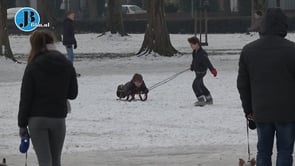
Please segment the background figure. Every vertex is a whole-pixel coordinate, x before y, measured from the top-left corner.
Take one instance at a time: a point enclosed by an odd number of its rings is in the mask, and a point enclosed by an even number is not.
[[[54,49],[53,41],[54,42],[52,34],[48,31],[42,30],[35,30],[30,37],[31,49],[22,82],[18,118],[18,125],[20,128],[20,137],[22,138],[30,136],[39,162],[39,166],[61,166],[61,155],[66,131],[65,118],[67,115],[67,99],[76,99],[78,92],[76,73],[72,63],[66,59],[64,55]]]
[[[252,119],[256,122],[258,139],[257,148],[257,166],[272,166],[271,160],[274,138],[276,135],[277,155],[276,166],[292,166],[293,160],[293,150],[295,134],[295,104],[294,100],[295,96],[295,43],[284,38],[287,33],[287,18],[281,9],[276,8],[267,10],[262,21],[261,31],[261,38],[246,45],[243,49],[240,56],[238,77],[237,80],[237,86],[239,91],[243,109],[245,114],[248,119]]]
[[[213,100],[209,90],[208,90],[204,84],[203,79],[205,76],[208,69],[209,67],[209,69],[215,78],[217,75],[217,71],[213,66],[210,61],[206,52],[201,46],[199,39],[196,37],[192,37],[187,40],[190,44],[193,51],[192,55],[193,59],[190,67],[191,71],[195,71],[196,76],[192,86],[195,94],[198,100],[198,101],[193,104],[196,106],[203,106],[206,104],[213,104]]]
[[[254,14],[254,18],[253,22],[254,20],[253,24],[247,29],[248,34],[250,32],[260,32],[261,28],[261,24],[263,17],[263,12],[259,10],[257,10],[257,12],[256,10]]]
[[[70,60],[73,64],[74,60],[74,57],[73,46],[75,50],[77,47],[77,43],[75,38],[74,29],[74,25],[73,25],[75,17],[75,13],[73,11],[69,11],[66,13],[66,17],[63,23],[63,44],[66,48],[67,53],[69,61]]]

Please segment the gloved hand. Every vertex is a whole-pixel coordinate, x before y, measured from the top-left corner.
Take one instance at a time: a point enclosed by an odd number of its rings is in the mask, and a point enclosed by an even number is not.
[[[193,71],[192,64],[190,66],[190,70]]]
[[[27,127],[23,127],[19,128],[19,136],[23,139],[28,139],[30,137],[29,134]]]
[[[251,120],[248,120],[248,127],[252,130],[256,129],[256,125],[253,119],[249,119]]]
[[[253,119],[253,117],[252,113],[249,113],[245,115],[248,122],[248,127],[252,130],[256,129],[256,125]]]
[[[74,44],[74,49],[78,48],[77,47],[77,43]]]
[[[217,75],[217,70],[214,68],[211,70],[210,71],[213,75],[215,78]]]

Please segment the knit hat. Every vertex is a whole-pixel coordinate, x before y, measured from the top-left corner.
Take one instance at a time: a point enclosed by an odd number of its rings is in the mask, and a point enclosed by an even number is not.
[[[141,82],[143,81],[143,78],[141,74],[136,73],[133,75],[132,82],[138,81]]]
[[[19,151],[22,153],[26,153],[28,151],[30,144],[30,138],[22,138],[21,141],[19,148]]]

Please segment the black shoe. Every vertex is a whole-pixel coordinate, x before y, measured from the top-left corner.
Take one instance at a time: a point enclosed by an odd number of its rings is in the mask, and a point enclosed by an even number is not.
[[[205,105],[206,105],[205,98],[205,96],[203,95],[198,97],[198,102],[197,100],[194,104],[194,106],[201,106],[201,107]]]
[[[213,99],[211,95],[210,94],[206,96],[205,95],[206,101],[207,106],[208,105],[212,105],[213,103]]]

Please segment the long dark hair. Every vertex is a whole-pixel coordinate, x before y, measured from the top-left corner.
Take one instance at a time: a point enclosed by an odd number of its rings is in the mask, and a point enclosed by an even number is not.
[[[46,46],[46,44],[54,43],[54,38],[51,32],[47,30],[35,30],[31,35],[30,40],[31,48],[28,59],[28,63],[31,63],[36,57],[42,55],[39,53],[45,52],[49,51],[48,50]]]

